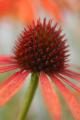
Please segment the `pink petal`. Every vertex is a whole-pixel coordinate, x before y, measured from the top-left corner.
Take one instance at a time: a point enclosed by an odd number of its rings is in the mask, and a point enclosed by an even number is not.
[[[67,89],[61,81],[60,83],[60,80],[55,76],[51,76],[51,77],[59,88],[66,101],[70,108],[71,112],[72,112],[75,119],[76,120],[80,120],[80,102],[79,104],[72,92]]]
[[[80,73],[75,72],[71,70],[65,70],[64,73],[61,74],[64,74],[66,76],[76,80],[80,81]]]
[[[0,64],[15,64],[16,60],[11,56],[0,56]]]
[[[6,87],[11,83],[13,82],[13,78],[15,81],[16,77],[21,73],[17,72],[16,73],[12,75],[1,83],[0,86],[0,91],[4,89],[6,88],[4,87]]]
[[[13,75],[12,74],[12,78],[11,76],[7,81],[7,82],[2,83],[2,85],[0,87],[0,106],[3,105],[13,97],[21,88],[25,80],[25,79],[29,73],[30,72],[21,72],[23,73],[18,72],[16,73]]]
[[[77,86],[69,80],[61,75],[58,74],[59,77],[65,82],[73,88],[79,92],[80,92],[80,87]]]
[[[68,69],[64,71],[73,75],[75,74],[75,75],[80,77],[80,73],[76,72],[72,70],[68,70]]]
[[[18,68],[20,67],[16,64],[14,65],[2,66],[0,66],[0,73],[2,73],[13,70]]]
[[[69,67],[72,67],[78,69],[76,70],[80,70],[80,65],[74,64],[70,64]]]
[[[44,98],[47,105],[48,109],[52,116],[53,118],[54,116],[55,120],[61,120],[61,107],[57,96],[55,90],[54,92],[54,88],[51,84],[45,73],[41,73],[40,76],[40,85]]]

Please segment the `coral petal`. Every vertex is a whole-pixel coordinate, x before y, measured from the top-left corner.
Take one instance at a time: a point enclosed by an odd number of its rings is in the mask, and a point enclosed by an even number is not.
[[[79,104],[72,92],[67,89],[66,86],[64,86],[62,82],[56,77],[58,76],[53,76],[55,75],[51,76],[51,77],[59,88],[66,101],[69,106],[72,113],[75,119],[76,120],[80,120],[80,102]]]
[[[75,68],[78,70],[80,70],[80,65],[75,64],[71,64],[67,66]]]
[[[61,74],[64,74],[66,76],[76,80],[80,81],[80,73],[75,72],[71,70],[65,70],[64,73]]]
[[[6,88],[4,87],[7,87],[13,80],[14,79],[18,76],[19,73],[17,71],[16,73],[12,75],[8,78],[5,80],[3,80],[5,81],[0,84],[0,93],[1,91],[2,90]]]
[[[80,92],[80,87],[76,86],[75,84],[71,82],[66,78],[61,75],[58,74],[59,77],[65,82],[73,88],[79,92]]]
[[[13,70],[19,68],[17,64],[13,65],[5,66],[0,66],[0,73],[2,73]]]
[[[23,73],[25,72],[22,73],[18,72],[16,73],[11,77],[10,78],[12,79],[8,79],[6,83],[5,81],[0,87],[0,106],[3,105],[8,101],[19,91],[23,84],[25,80],[25,79],[29,73],[30,72]],[[9,80],[10,80],[10,81],[9,82]]]
[[[53,87],[50,82],[45,73],[41,73],[40,78],[40,85],[44,98],[45,101],[50,113],[51,113],[52,117],[56,118],[54,119],[56,120],[60,120],[61,118],[61,108],[60,104],[58,100],[58,98],[55,92]]]
[[[12,56],[0,56],[0,64],[14,64],[15,62],[15,58],[14,60]]]

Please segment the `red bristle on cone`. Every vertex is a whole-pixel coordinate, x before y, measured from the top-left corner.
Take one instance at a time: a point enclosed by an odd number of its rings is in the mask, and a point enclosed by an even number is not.
[[[28,26],[28,28],[24,30],[23,34],[20,36],[16,44],[14,52],[15,56],[15,58],[21,69],[26,70],[30,70],[34,72],[38,72],[43,71],[47,73],[55,72],[59,72],[64,69],[66,65],[68,49],[68,45],[66,45],[66,40],[64,36],[64,35],[60,34],[62,33],[62,29],[57,27],[57,25],[56,23],[53,27],[50,20],[49,22],[46,22],[46,19],[44,19],[42,23],[39,19],[36,24],[35,22],[33,25]]]

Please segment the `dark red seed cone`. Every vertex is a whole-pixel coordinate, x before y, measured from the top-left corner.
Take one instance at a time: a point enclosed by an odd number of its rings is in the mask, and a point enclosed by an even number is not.
[[[28,26],[28,28],[24,30],[23,34],[21,35],[16,44],[14,54],[15,52],[15,59],[17,59],[17,63],[18,63],[21,69],[26,70],[30,70],[34,72],[38,72],[43,71],[47,73],[55,72],[59,72],[65,68],[68,55],[67,56],[68,49],[67,51],[68,45],[66,45],[66,41],[63,34],[62,36],[61,33],[62,32],[61,28],[57,28],[57,24],[56,23],[53,27],[51,24],[51,22],[50,20],[47,24],[46,19],[44,19],[43,23],[38,20],[36,25],[35,22],[32,26]]]

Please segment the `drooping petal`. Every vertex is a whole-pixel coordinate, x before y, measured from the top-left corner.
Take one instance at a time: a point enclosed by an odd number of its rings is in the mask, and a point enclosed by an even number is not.
[[[80,120],[80,102],[79,104],[72,92],[67,89],[65,85],[64,87],[64,84],[60,81],[58,77],[53,75],[53,76],[50,77],[54,80],[54,81],[60,90],[66,101],[69,106],[72,113],[75,119],[76,120]]]
[[[13,78],[15,81],[15,79],[19,74],[17,71],[16,73],[12,75],[8,78],[2,82],[0,84],[0,93],[1,91],[1,90],[5,89],[7,86],[13,82]]]
[[[68,69],[64,71],[73,75],[75,74],[76,76],[80,76],[80,73],[78,73],[72,70],[68,70]]]
[[[3,66],[0,66],[0,73],[2,73],[13,70],[19,68],[17,64],[13,65]]]
[[[54,92],[54,88],[51,84],[45,73],[41,73],[40,78],[40,85],[44,98],[45,101],[50,113],[51,113],[52,117],[54,117],[55,120],[61,120],[61,107],[57,96],[55,90]]]
[[[79,92],[80,92],[80,87],[79,87],[66,78],[59,74],[57,75],[65,82],[73,88]]]
[[[15,61],[12,56],[0,56],[0,64],[15,64]]]
[[[80,73],[75,72],[71,70],[65,70],[64,73],[61,74],[64,74],[66,76],[76,80],[80,81]]]
[[[7,101],[8,101],[19,91],[23,84],[25,80],[25,79],[29,73],[30,72],[24,72],[20,73],[22,72],[19,72],[15,73],[13,76],[12,74],[12,78],[11,76],[7,81],[7,82],[2,83],[2,85],[0,85],[0,106],[4,105]]]
[[[70,64],[68,66],[73,68],[77,68],[75,69],[80,70],[80,65],[74,64]]]

